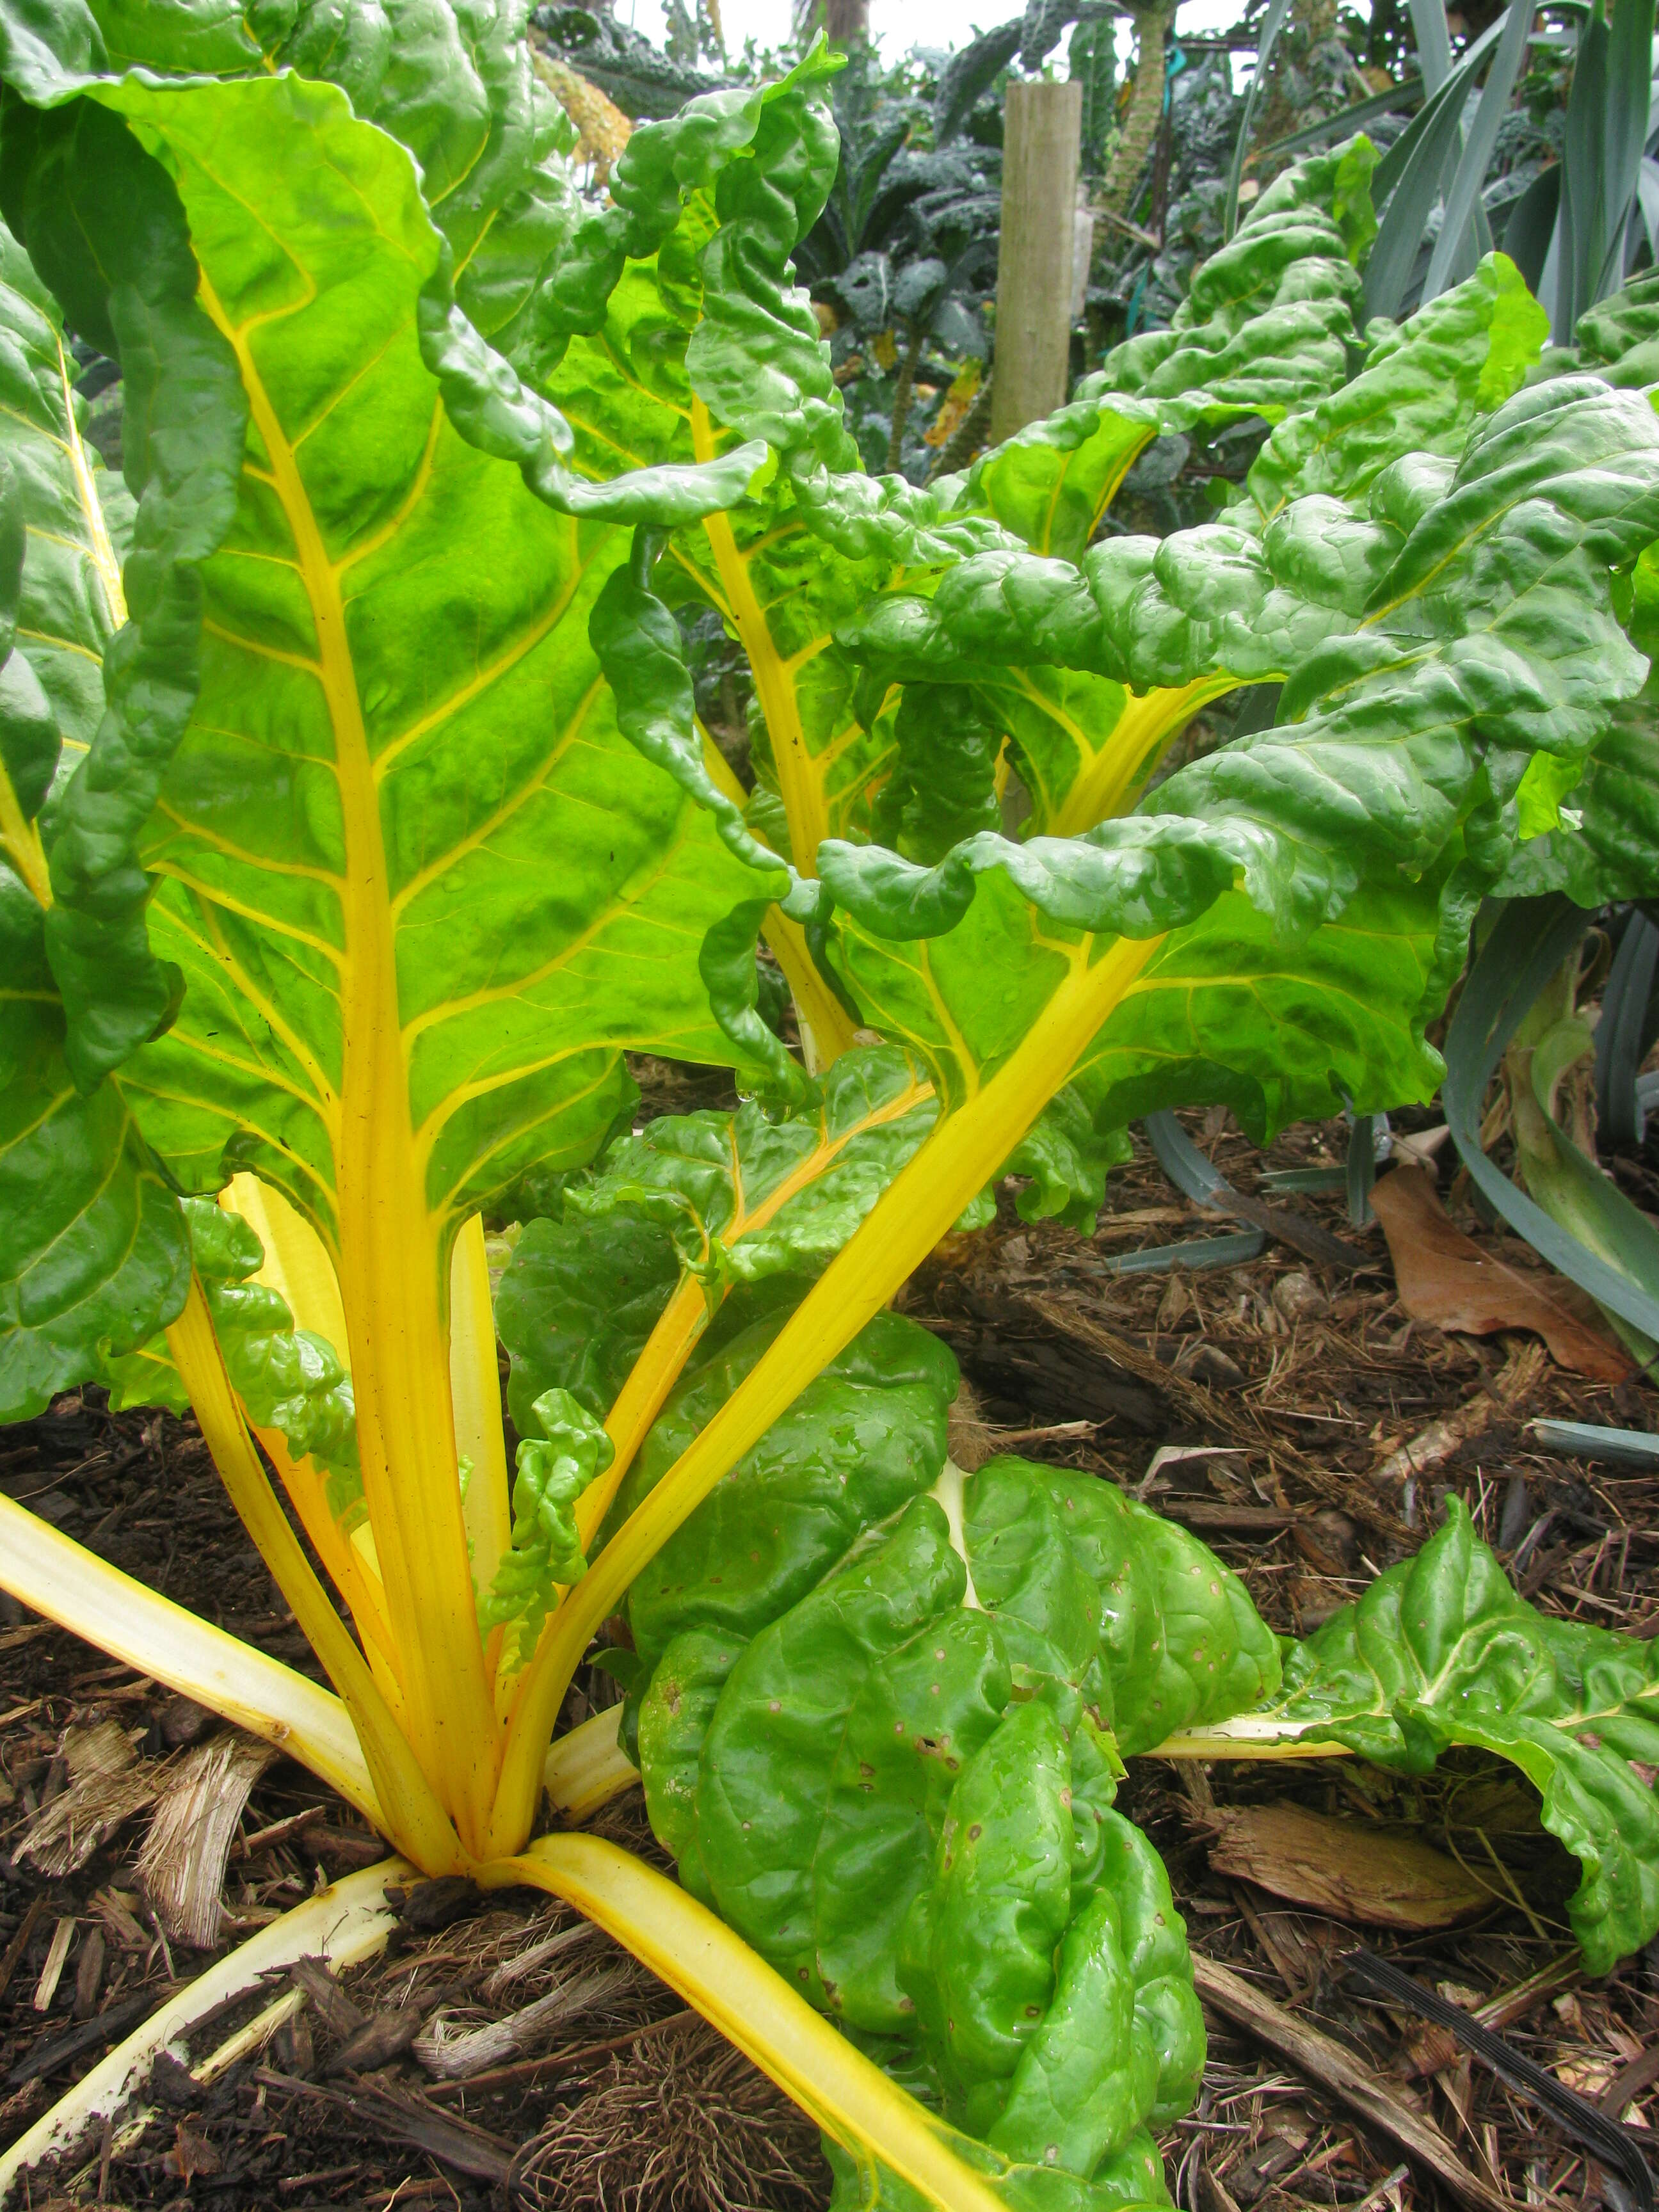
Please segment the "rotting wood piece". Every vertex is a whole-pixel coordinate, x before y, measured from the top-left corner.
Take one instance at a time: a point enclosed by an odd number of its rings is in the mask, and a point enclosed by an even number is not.
[[[43,1890],[33,1897],[0,1958],[0,1996],[3,1996],[15,1972],[26,1952],[40,1919],[48,1909],[46,1894]]]
[[[1194,1982],[1201,1999],[1292,2065],[1405,2151],[1472,2212],[1514,2212],[1512,2200],[1492,2188],[1462,2164],[1440,2130],[1388,2089],[1368,2066],[1332,2037],[1278,2005],[1237,1975],[1200,1954],[1194,1954]]]
[[[250,2077],[255,2084],[295,2096],[319,2099],[349,2112],[370,2134],[414,2147],[459,2172],[493,2184],[504,2183],[511,2168],[513,2148],[500,2138],[461,2119],[429,2112],[422,2099],[386,2085],[359,2081],[349,2091],[289,2075],[261,2066]]]

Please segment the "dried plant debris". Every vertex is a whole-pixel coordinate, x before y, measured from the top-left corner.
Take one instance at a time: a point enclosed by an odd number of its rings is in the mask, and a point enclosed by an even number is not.
[[[1396,1170],[1376,1186],[1370,1200],[1387,1235],[1401,1304],[1415,1319],[1482,1336],[1506,1328],[1528,1329],[1541,1336],[1559,1363],[1596,1381],[1619,1382],[1632,1374],[1633,1363],[1607,1332],[1589,1300],[1560,1277],[1514,1267],[1458,1230],[1440,1204],[1430,1172],[1409,1165]]]
[[[536,2052],[552,2028],[613,2007],[617,2000],[638,1985],[641,1975],[627,1967],[607,1967],[572,1975],[538,2000],[504,2018],[469,2028],[459,2026],[453,2016],[439,2014],[413,2045],[414,2054],[428,2072],[442,2080],[461,2080]]]
[[[65,1730],[60,1753],[68,1771],[67,1786],[44,1805],[30,1823],[14,1856],[32,1860],[47,1876],[60,1878],[81,1868],[125,1823],[155,1801],[165,1778],[157,1765],[140,1760],[134,1742],[119,1723],[112,1718]]]
[[[766,2078],[713,2031],[699,2024],[617,2060],[609,2080],[549,2124],[515,2159],[508,2193],[515,2212],[791,2212],[824,2203],[816,2130]]]
[[[270,1746],[238,1732],[226,1731],[187,1753],[172,1774],[154,1815],[137,1869],[139,1881],[167,1934],[198,1948],[210,1948],[219,1940],[223,1881],[232,1842],[252,1787],[276,1756]]]
[[[1218,1834],[1208,1852],[1211,1871],[1244,1880],[1275,1895],[1346,1920],[1411,1931],[1451,1927],[1490,1908],[1493,1887],[1415,1836],[1328,1817],[1303,1807],[1280,1803],[1247,1808],[1217,1808]]]

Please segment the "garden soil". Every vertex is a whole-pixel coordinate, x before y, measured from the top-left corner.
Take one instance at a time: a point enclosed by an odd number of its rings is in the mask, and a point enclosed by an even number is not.
[[[1340,1164],[1343,1127],[1303,1125],[1261,1154],[1218,1111],[1183,1117],[1193,1137],[1245,1197],[1273,1207],[1266,1250],[1246,1265],[1115,1273],[1137,1249],[1237,1231],[1185,1201],[1139,1142],[1092,1237],[1019,1221],[1007,1194],[990,1230],[948,1243],[900,1295],[904,1310],[952,1346],[968,1382],[954,1443],[965,1465],[1002,1449],[1099,1474],[1200,1534],[1239,1571],[1274,1628],[1305,1634],[1418,1543],[1455,1490],[1535,1606],[1644,1637],[1659,1632],[1659,1477],[1543,1450],[1528,1425],[1541,1415],[1653,1431],[1659,1407],[1645,1376],[1595,1382],[1557,1365],[1534,1334],[1445,1332],[1403,1311],[1380,1225],[1353,1228],[1342,1194],[1263,1188],[1264,1175]],[[1362,1945],[1494,2025],[1512,2048],[1640,2134],[1659,2121],[1659,1944],[1596,1983],[1579,1974],[1563,1911],[1577,1869],[1539,1826],[1534,1794],[1505,1767],[1459,1753],[1425,1782],[1385,1775],[1346,1759],[1274,1765],[1136,1761],[1119,1801],[1164,1852],[1209,1998],[1210,2057],[1200,2105],[1164,2138],[1169,2181],[1186,2212],[1282,2212],[1291,2205],[1617,2204],[1617,2191],[1540,2108],[1413,2013],[1366,1995],[1346,1963]],[[538,1950],[575,1923],[544,1897],[424,1884],[408,1891],[392,1942],[205,2087],[179,2062],[159,2063],[141,2103],[28,2185],[29,2205],[198,2203],[224,2212],[334,2207],[605,2208],[605,2212],[792,2212],[828,2203],[829,2178],[812,2131],[767,2082],[602,1936]],[[224,1875],[217,1947],[197,1950],[166,1933],[135,1867],[148,1816],[142,1805],[76,1871],[51,1878],[18,1849],[38,1812],[68,1784],[64,1730],[107,1720],[136,1750],[140,1799],[217,1725],[198,1710],[0,1599],[0,2145],[15,2139],[153,2004],[320,1886],[384,1856],[357,1816],[290,1762],[271,1763],[252,1782]],[[193,1424],[159,1414],[110,1415],[88,1390],[0,1441],[0,1487],[105,1559],[294,1667],[315,1663],[230,1510]],[[576,2008],[465,2084],[430,2070],[431,2042],[496,2023],[580,1976]],[[720,1082],[656,1065],[641,1072],[657,1111],[722,1103]],[[1529,1250],[1480,1226],[1443,1169],[1441,1195],[1486,1256],[1536,1275]],[[1454,2195],[1403,2145],[1413,2121],[1432,2123],[1464,2179]],[[635,1790],[593,1824],[659,1861]],[[207,2025],[189,2046],[196,2064],[273,1995],[264,1988]],[[1636,1200],[1659,1211],[1659,1188],[1643,1165],[1620,1164]],[[608,1692],[588,1674],[572,1692],[567,1723]]]

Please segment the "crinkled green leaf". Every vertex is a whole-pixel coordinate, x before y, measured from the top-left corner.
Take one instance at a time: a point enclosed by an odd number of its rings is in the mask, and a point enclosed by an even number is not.
[[[1387,1571],[1355,1605],[1346,1607],[1286,1662],[1284,1697],[1268,1711],[1331,1736],[1377,1763],[1421,1774],[1455,1746],[1486,1749],[1515,1764],[1540,1792],[1543,1823],[1581,1862],[1584,1878],[1566,1908],[1591,1974],[1604,1974],[1659,1929],[1659,1799],[1650,1776],[1659,1762],[1659,1645],[1536,1612],[1516,1595],[1488,1547],[1476,1536],[1462,1499],[1448,1498],[1446,1522],[1415,1557]]]
[[[1654,735],[1655,689],[1651,678],[1640,694],[1618,708],[1587,763],[1559,762],[1541,755],[1523,781],[1519,796],[1524,808],[1529,798],[1541,802],[1540,822],[1553,823],[1518,846],[1493,896],[1527,898],[1560,890],[1582,908],[1659,896],[1659,750]]]
[[[1003,1174],[1025,1179],[1017,1195],[1017,1207],[1022,1220],[1058,1219],[1092,1237],[1105,1194],[1105,1178],[1112,1167],[1127,1163],[1133,1149],[1124,1130],[1114,1125],[1102,1126],[1078,1085],[1069,1084],[1050,1099],[1030,1131],[1006,1163]]]
[[[928,598],[894,593],[842,629],[842,641],[884,683],[948,682],[952,675],[995,683],[1001,670],[1052,665],[1149,692],[1221,677],[1237,683],[1279,678],[1328,636],[1354,627],[1401,548],[1400,500],[1382,513],[1356,514],[1329,495],[1313,495],[1288,507],[1262,531],[1219,520],[1164,538],[1116,537],[1091,550],[1078,565],[1035,556],[990,554],[972,558],[946,574]],[[1115,726],[1108,723],[1081,755],[1073,781],[1088,775]],[[1064,814],[1073,785],[1060,774],[1038,781],[1055,787],[1049,810]]]
[[[613,1147],[599,1175],[570,1192],[569,1207],[579,1215],[595,1219],[617,1210],[658,1222],[671,1232],[684,1264],[711,1279],[755,1281],[784,1272],[815,1273],[840,1249],[932,1127],[936,1109],[918,1070],[896,1047],[862,1047],[843,1054],[827,1073],[813,1103],[775,1117],[752,1103],[732,1115],[715,1112],[657,1119]]]
[[[109,1361],[131,1353],[180,1311],[190,1284],[188,1246],[176,1203],[140,1138],[130,1106],[107,1081],[87,1094],[77,1090],[64,1058],[64,1015],[44,950],[41,911],[16,875],[0,866],[0,1420],[23,1419],[41,1413],[57,1392],[100,1375]]]
[[[778,458],[731,511],[675,532],[655,584],[665,599],[700,601],[717,610],[747,652],[755,679],[757,789],[749,823],[807,874],[822,836],[871,834],[871,799],[888,772],[891,731],[861,727],[852,708],[856,672],[834,640],[836,626],[890,583],[900,563],[955,559],[969,550],[1014,542],[989,515],[971,514],[957,482],[921,492],[896,478],[868,479],[841,423],[841,405],[815,319],[795,289],[788,257],[827,191],[835,159],[823,60],[811,58],[784,80],[753,94],[724,94],[694,101],[678,118],[636,130],[615,174],[616,207],[583,226],[559,288],[559,308],[573,334],[549,392],[573,425],[574,467],[601,481],[625,465],[653,466],[726,453],[735,436],[768,439]],[[690,788],[702,774],[689,751],[680,756]]]
[[[873,831],[878,841],[912,860],[931,866],[963,837],[1002,826],[998,770],[1003,740],[1001,718],[968,686],[945,682],[906,687],[890,723],[895,749],[890,774],[874,810]]]
[[[200,278],[175,185],[118,118],[90,102],[38,114],[15,104],[9,113],[8,214],[74,324],[124,356],[124,455],[129,485],[140,497],[137,538],[144,550],[126,574],[131,621],[111,641],[102,665],[104,702],[94,750],[82,758],[56,808],[47,950],[69,1019],[65,1054],[77,1084],[88,1089],[171,1019],[182,985],[178,970],[153,952],[144,921],[149,883],[133,851],[167,761],[194,708],[199,682],[200,565],[224,537],[233,517],[246,408],[229,350],[195,303]],[[0,14],[7,74],[20,72],[15,21]],[[108,272],[131,253],[131,267],[116,284]]]
[[[527,9],[521,0],[291,0],[250,12],[215,0],[94,0],[73,8],[58,3],[52,41],[65,67],[123,75],[141,67],[165,75],[246,76],[285,69],[341,87],[358,115],[403,141],[419,162],[424,196],[456,258],[458,299],[470,320],[533,380],[551,364],[534,306],[576,222],[580,207],[562,158],[571,134],[562,108],[537,76],[525,33]]]
[[[296,1328],[291,1310],[278,1291],[252,1279],[265,1264],[260,1237],[240,1215],[209,1200],[186,1199],[181,1202],[190,1253],[230,1381],[254,1426],[280,1431],[296,1462],[310,1458],[328,1479],[327,1500],[336,1516],[346,1522],[361,1518],[362,1488],[352,1387],[335,1346],[313,1332]],[[163,1336],[157,1336],[125,1358],[105,1360],[98,1378],[109,1387],[115,1407],[159,1404],[183,1414],[191,1402]]]
[[[575,1520],[575,1505],[584,1492],[612,1462],[615,1447],[600,1425],[569,1392],[555,1387],[542,1393],[531,1409],[534,1431],[517,1444],[510,1537],[488,1592],[479,1599],[478,1615],[481,1629],[512,1626],[520,1664],[532,1653],[559,1585],[574,1583],[587,1569]]]
[[[1277,1648],[1240,1582],[1197,1539],[1092,1477],[1000,1457],[989,1462],[966,1486],[963,1528],[979,1600],[997,1617],[1012,1662],[1035,1674],[1060,1674],[1083,1684],[1124,1756],[1143,1752],[1202,1717],[1243,1709],[1278,1671]]]
[[[963,503],[969,507],[981,506],[1033,552],[1076,560],[1085,550],[1131,465],[1163,425],[1160,409],[1123,398],[1109,385],[1096,397],[1079,398],[1024,428],[976,460],[969,474]]]
[[[1102,2160],[1088,2182],[1045,2160],[1030,2162],[1001,2155],[969,2136],[952,2132],[950,2137],[954,2152],[1015,2212],[1168,2212],[1172,2203],[1164,2183],[1161,2158],[1150,2131],[1142,2128],[1119,2150]],[[823,2148],[835,2180],[830,2212],[929,2212],[929,2201],[878,2162],[857,2165],[831,2138],[824,2137]]]
[[[1623,289],[1598,302],[1579,316],[1574,335],[1581,365],[1619,387],[1647,387],[1659,380],[1659,271],[1650,270],[1632,278]]]
[[[1201,1101],[1228,1105],[1255,1142],[1295,1121],[1332,1118],[1345,1109],[1382,1110],[1434,1097],[1443,1066],[1425,1036],[1463,963],[1477,898],[1437,866],[1417,884],[1364,885],[1337,916],[1298,944],[1287,944],[1242,892],[1228,892],[1157,952],[1073,1074],[1073,1087],[1099,1129],[1122,1129],[1150,1111]]]
[[[1363,495],[1382,470],[1407,453],[1457,455],[1478,413],[1492,411],[1515,394],[1548,336],[1548,315],[1530,295],[1517,269],[1502,254],[1492,253],[1462,283],[1429,303],[1397,328],[1383,325],[1358,375],[1311,406],[1292,414],[1273,429],[1252,467],[1248,482],[1250,498],[1266,518],[1278,514],[1289,501],[1320,492],[1352,501]]]
[[[543,1216],[525,1223],[495,1293],[496,1329],[513,1361],[507,1395],[508,1413],[520,1432],[530,1432],[533,1402],[550,1387],[566,1389],[599,1420],[605,1418],[681,1276],[681,1263],[667,1231],[654,1223],[619,1209],[605,1213]]]
[[[1224,655],[1259,674],[1274,649],[1288,673],[1277,728],[1213,752],[1161,784],[1140,812],[1071,840],[972,838],[927,872],[874,849],[825,846],[825,880],[848,911],[836,941],[854,994],[926,1060],[951,1102],[1007,1053],[1066,970],[1067,946],[1108,933],[1169,934],[1096,1047],[1133,1036],[1139,1069],[1119,1060],[1109,1080],[1152,1104],[1159,1066],[1210,1061],[1209,1095],[1257,1097],[1267,1127],[1279,1110],[1310,1111],[1354,1073],[1375,1081],[1377,1043],[1393,1038],[1385,1073],[1421,1097],[1432,1073],[1420,1040],[1457,931],[1509,857],[1512,799],[1534,750],[1581,758],[1645,672],[1616,619],[1611,571],[1635,558],[1659,520],[1659,435],[1646,401],[1586,380],[1562,379],[1521,393],[1474,431],[1461,463],[1398,460],[1372,483],[1365,516],[1319,496],[1288,507],[1260,538],[1221,526],[1096,549],[1082,565],[986,557],[956,569],[930,601],[895,601],[867,626],[868,645],[902,680],[941,666],[952,636],[967,653],[1066,662],[1150,683],[1197,674]],[[1264,988],[1199,915],[1236,882],[1272,930],[1255,932]],[[1371,902],[1328,951],[1309,931],[1335,921],[1364,888]],[[1368,942],[1364,925],[1392,910],[1412,930]],[[1283,1027],[1261,1025],[1256,1009],[1276,1000]],[[1411,900],[1412,881],[1431,885],[1439,907]],[[1005,991],[988,1003],[981,978],[1003,976]],[[1155,987],[1165,994],[1161,1020],[1146,1004]],[[1300,662],[1281,648],[1300,633]]]
[[[830,1364],[668,1540],[632,1585],[627,1607],[635,1648],[650,1664],[682,1631],[698,1626],[746,1637],[805,1595],[864,1531],[934,1485],[945,1462],[947,1410],[957,1388],[957,1367],[947,1346],[901,1316],[880,1315]],[[754,1365],[782,1323],[781,1313],[756,1322],[688,1368],[647,1436],[601,1534],[605,1538],[654,1486]]]
[[[33,818],[58,766],[59,742],[72,763],[88,745],[104,706],[100,666],[103,653],[125,613],[104,502],[125,492],[82,435],[70,382],[75,372],[57,310],[15,240],[0,226],[0,389],[6,410],[1,448],[16,478],[16,498],[28,539],[15,619],[19,662],[8,674],[8,748],[15,745],[25,719],[33,730],[27,758],[8,752],[7,762],[23,813]],[[37,678],[48,712],[42,717],[21,695],[29,671]]]
[[[700,1275],[714,1307],[732,1286],[818,1273],[846,1242],[933,1125],[935,1105],[915,1067],[895,1048],[855,1048],[835,1062],[811,1104],[776,1115],[751,1103],[737,1112],[660,1117],[613,1145],[602,1164],[561,1194],[559,1215],[530,1221],[519,1237],[496,1297],[497,1327],[514,1361],[507,1402],[520,1422],[542,1389],[557,1383],[602,1418],[614,1401],[684,1268]],[[1049,1191],[1058,1194],[1066,1163],[1044,1160]]]
[[[1197,416],[1212,420],[1255,413],[1272,422],[1333,392],[1347,378],[1349,351],[1359,343],[1354,318],[1361,287],[1351,258],[1363,240],[1370,207],[1367,181],[1374,153],[1363,137],[1333,152],[1303,161],[1283,173],[1256,201],[1233,238],[1199,269],[1169,328],[1131,338],[1109,353],[1103,368],[1079,387],[1080,398],[1115,392],[1156,402],[1190,398]]]
[[[1093,1478],[1000,1460],[969,1479],[948,1471],[930,1498],[846,1528],[842,1563],[785,1610],[775,1579],[747,1610],[678,1626],[656,1662],[638,1724],[648,1801],[691,1883],[814,2001],[860,2035],[896,2039],[878,2047],[901,2075],[922,2065],[951,2118],[1016,2162],[1060,2167],[1073,2188],[1126,2160],[1134,2197],[1156,2197],[1139,2132],[1186,2108],[1202,2063],[1202,2032],[1179,1921],[1156,1856],[1109,1808],[1118,1766],[1109,1729],[1115,1709],[1130,1742],[1150,1744],[1200,1713],[1234,1711],[1278,1676],[1278,1648],[1233,1577],[1196,1541]],[[736,1514],[723,1551],[700,1560],[701,1589],[715,1600],[744,1570]],[[775,1476],[750,1507],[751,1543],[785,1495]]]
[[[361,1505],[362,1480],[351,1384],[335,1347],[316,1334],[295,1328],[291,1310],[278,1292],[252,1279],[264,1262],[264,1249],[257,1234],[240,1215],[206,1200],[185,1200],[183,1206],[191,1233],[192,1257],[232,1384],[255,1426],[280,1430],[296,1461],[309,1457],[329,1478],[329,1504],[337,1517],[349,1518]]]

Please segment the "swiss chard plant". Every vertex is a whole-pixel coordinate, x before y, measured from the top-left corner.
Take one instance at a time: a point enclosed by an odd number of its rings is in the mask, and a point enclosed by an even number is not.
[[[589,1912],[686,1995],[823,2123],[846,2203],[1103,2207],[1166,2202],[1151,2133],[1193,2095],[1203,2042],[1181,1923],[1156,1855],[1112,1806],[1123,1757],[1328,1742],[1402,1761],[1475,1739],[1516,1757],[1589,1870],[1580,1932],[1607,1959],[1659,1926],[1650,1847],[1625,1814],[1653,1732],[1651,1656],[1552,1640],[1448,1534],[1287,1664],[1241,1586],[1198,1542],[1097,1481],[1005,1459],[966,1477],[947,1456],[951,1355],[888,1302],[1005,1172],[1033,1212],[1087,1217],[1126,1121],[1155,1104],[1224,1098],[1253,1126],[1428,1093],[1439,1066],[1426,1042],[1481,900],[1644,680],[1626,578],[1659,533],[1659,428],[1644,392],[1580,374],[1527,386],[1543,320],[1501,258],[1399,330],[1354,323],[1369,221],[1364,142],[1285,174],[1196,281],[1176,328],[1131,342],[1060,414],[928,491],[863,471],[792,255],[831,187],[828,58],[636,131],[600,213],[578,205],[511,6],[214,7],[0,6],[0,840],[7,959],[0,1081],[0,1411],[25,1419],[74,1382],[193,1411],[228,1492],[333,1688],[240,1645],[1,1500],[0,1583],[30,1605],[308,1762],[423,1872],[541,1886]],[[1133,454],[1166,427],[1254,417],[1271,427],[1240,500],[1213,522],[1161,542],[1096,532]],[[697,727],[678,609],[715,611],[754,671],[761,781],[744,793]],[[1370,1680],[1366,1638],[1413,1574],[1478,1583],[1454,1726],[1437,1628]],[[731,1067],[748,1103],[632,1129],[631,1049]],[[69,387],[66,331],[121,363],[126,491],[95,467]],[[679,1882],[579,1829],[536,1834],[544,1793],[572,1820],[638,1775]],[[1276,720],[1158,777],[1167,749],[1207,701],[1278,685]],[[618,1613],[625,1705],[556,1735],[574,1670]],[[801,1058],[759,1018],[755,954],[764,933],[795,996]],[[1607,1807],[1638,1869],[1599,1875]],[[488,1224],[512,1249],[494,1293]]]

